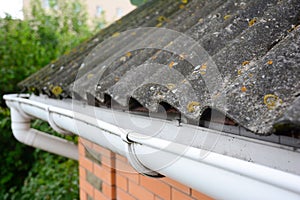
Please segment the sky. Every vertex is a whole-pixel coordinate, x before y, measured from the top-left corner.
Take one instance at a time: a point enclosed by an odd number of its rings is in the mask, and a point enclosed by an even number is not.
[[[5,17],[5,13],[8,13],[14,18],[22,19],[23,17],[22,6],[23,8],[23,0],[0,0],[0,17]]]

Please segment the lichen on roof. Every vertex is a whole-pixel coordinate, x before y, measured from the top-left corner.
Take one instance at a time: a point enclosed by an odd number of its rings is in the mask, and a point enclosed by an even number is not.
[[[133,98],[150,111],[156,111],[162,101],[171,105],[189,119],[198,120],[207,108],[217,109],[252,132],[260,134],[269,134],[278,127],[290,124],[294,127],[300,127],[299,101],[300,53],[300,0],[277,1],[271,0],[245,1],[241,0],[234,1],[214,0],[191,0],[187,1],[175,0],[152,0],[122,18],[121,22],[116,22],[56,61],[20,83],[21,87],[30,91],[33,87],[35,93],[42,93],[54,97],[70,98],[74,95],[84,101],[91,97],[100,102],[104,102],[107,95],[122,106],[128,106],[129,99]],[[167,30],[172,30],[175,34],[161,34]]]

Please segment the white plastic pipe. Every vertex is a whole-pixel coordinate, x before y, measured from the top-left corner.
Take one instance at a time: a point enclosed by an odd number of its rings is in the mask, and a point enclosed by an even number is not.
[[[35,147],[52,153],[76,160],[78,160],[78,146],[73,143],[58,137],[48,134],[42,132],[38,130],[30,128],[30,123],[31,117],[26,114],[22,111],[20,111],[14,106],[19,104],[12,105],[14,104],[8,104],[9,107],[10,105],[11,115],[12,131],[14,136],[18,141],[27,145]]]
[[[218,154],[211,152],[205,157],[201,156],[206,154],[205,150],[174,143],[164,140],[156,138],[145,139],[142,135],[96,119],[84,114],[75,112],[70,109],[66,109],[37,102],[27,99],[9,95],[4,97],[10,107],[19,107],[25,114],[47,120],[48,112],[52,112],[52,121],[60,128],[66,130],[96,143],[124,156],[126,156],[126,145],[125,138],[132,142],[138,160],[146,167],[176,180],[188,186],[217,199],[281,199],[300,200],[300,177],[296,175],[245,161]]]

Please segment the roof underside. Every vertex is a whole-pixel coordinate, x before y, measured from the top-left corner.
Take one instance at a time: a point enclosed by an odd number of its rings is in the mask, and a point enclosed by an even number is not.
[[[19,84],[28,91],[45,94],[52,97],[68,98],[74,96],[88,102],[90,98],[105,103],[107,95],[123,107],[128,107],[129,99],[133,98],[150,111],[157,112],[159,105],[163,102],[172,106],[189,119],[198,120],[207,108],[218,110],[249,130],[261,134],[270,134],[275,128],[280,129],[292,126],[292,130],[299,130],[300,124],[300,67],[300,4],[299,0],[276,1],[272,0],[243,1],[205,0],[191,0],[186,4],[178,0],[154,0],[140,7],[80,45],[67,55],[52,63]],[[156,28],[140,28],[142,27],[158,27]]]

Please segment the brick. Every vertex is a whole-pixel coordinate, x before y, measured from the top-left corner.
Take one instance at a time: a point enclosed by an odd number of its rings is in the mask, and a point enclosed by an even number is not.
[[[126,178],[123,176],[117,173],[116,174],[116,186],[119,188],[123,189],[124,191],[128,191],[128,182],[127,178]]]
[[[115,162],[114,158],[103,156],[102,157],[102,165],[107,166],[105,167],[113,168],[114,170],[115,166]]]
[[[111,158],[114,157],[114,153],[108,149],[107,149],[96,144],[95,145],[94,143],[92,148],[97,152],[104,156]]]
[[[129,194],[130,194],[136,198],[140,200],[150,200],[154,199],[154,194],[150,192],[141,186],[136,184],[136,183],[129,181]]]
[[[115,186],[112,186],[105,183],[103,183],[102,186],[102,191],[104,195],[105,196],[109,199],[115,199],[116,197],[116,193]]]
[[[94,200],[94,198],[88,195],[87,196],[87,200]]]
[[[140,184],[148,190],[152,192],[158,196],[164,199],[165,200],[169,200],[171,197],[171,187],[165,183],[160,181],[159,179],[156,179],[144,176],[140,176]]]
[[[102,165],[100,165],[96,163],[94,163],[94,165],[98,165],[97,166],[102,168],[109,172],[111,172],[115,171],[115,168],[112,168],[106,165],[100,164]]]
[[[198,200],[212,200],[214,199],[204,194],[192,189],[192,196]]]
[[[187,194],[190,194],[190,189],[189,187],[182,184],[174,180],[167,177],[163,178],[160,180],[162,181],[179,190]]]
[[[93,162],[99,164],[100,166],[102,162],[102,158],[103,156],[99,153],[93,149],[88,147],[86,147],[85,150],[85,157],[92,161]]]
[[[85,179],[86,179],[86,169],[81,166],[79,166],[79,174],[80,178]]]
[[[87,193],[82,189],[80,189],[80,200],[87,200]]]
[[[93,172],[93,162],[88,159],[84,157],[80,157],[79,161],[79,165],[88,170],[91,172]]]
[[[96,189],[100,191],[102,191],[102,187],[103,181],[96,176],[92,173],[88,171],[87,170],[86,179],[95,189]]]
[[[117,198],[115,199],[120,200],[137,200],[131,196],[131,195],[126,192],[125,192],[121,189],[117,188]]]
[[[184,193],[175,189],[172,189],[172,200],[193,200],[193,198],[191,196],[187,195]]]
[[[124,162],[128,162],[127,158],[118,154],[116,154],[116,160],[123,161]]]
[[[84,145],[78,142],[78,152],[80,156],[85,156],[85,147],[83,146]]]
[[[86,193],[92,197],[94,196],[94,190],[93,186],[86,181],[87,180],[81,179],[80,182],[80,188],[82,188]]]
[[[110,185],[115,185],[115,174],[113,170],[110,169],[112,168],[108,168],[104,166],[100,166],[94,163],[94,174],[99,178],[106,183]]]
[[[156,196],[155,195],[154,200],[165,200],[160,197]]]
[[[117,173],[118,173],[128,178],[128,179],[133,181],[134,182],[139,183],[139,176],[138,172],[137,172],[131,167],[129,163],[125,163],[121,161],[117,160],[116,161],[116,169]]]
[[[128,162],[124,162],[119,160],[116,160],[116,170],[121,171],[128,173],[129,172],[136,172]]]
[[[111,200],[109,199],[102,193],[96,189],[94,191],[94,196],[95,198],[93,199],[98,200]]]
[[[91,141],[84,139],[80,137],[78,141],[78,143],[86,147],[92,148],[93,144]]]
[[[117,175],[118,174],[124,177],[125,177],[129,180],[138,184],[139,183],[139,179],[140,175],[136,172],[126,172],[128,173],[121,171],[117,171]]]

